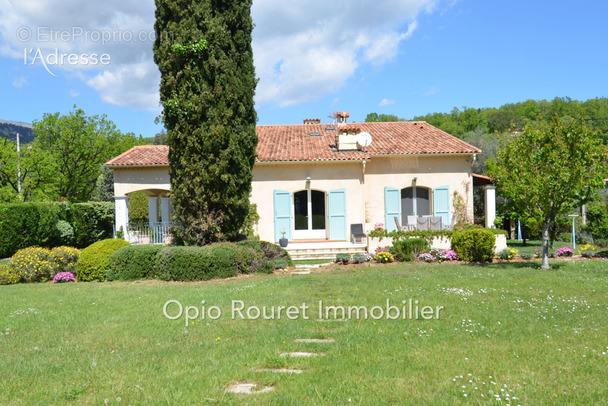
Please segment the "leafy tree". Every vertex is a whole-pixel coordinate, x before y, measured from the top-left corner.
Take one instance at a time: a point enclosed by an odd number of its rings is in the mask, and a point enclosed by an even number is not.
[[[113,170],[105,167],[101,167],[101,172],[98,178],[95,190],[93,196],[93,200],[100,201],[106,201],[111,202],[114,198],[114,181]]]
[[[404,121],[404,119],[402,119],[395,115],[387,114],[369,113],[366,118],[364,122],[393,122]]]
[[[156,0],[156,40],[154,44],[154,57],[161,73],[160,96],[164,109],[163,116],[170,153],[172,201],[174,208],[174,220],[181,225],[181,236],[186,244],[202,244],[233,237],[239,232],[249,211],[252,171],[256,153],[257,137],[255,130],[256,118],[253,98],[256,84],[251,43],[253,24],[251,17],[251,1]],[[165,36],[168,32],[172,33],[171,41]]]
[[[90,199],[95,188],[103,163],[137,144],[138,140],[132,133],[122,134],[106,116],[86,116],[84,110],[76,109],[65,116],[58,113],[44,115],[42,120],[33,122],[36,142],[42,149],[50,154],[54,174],[51,180],[52,186],[60,198],[65,198],[73,202],[82,202]]]
[[[54,175],[54,171],[51,164],[52,160],[48,152],[41,148],[38,142],[21,146],[21,153],[17,154],[16,142],[12,141],[7,138],[0,138],[0,202],[7,202],[29,201],[40,200],[47,200],[56,198],[52,189],[48,186]],[[20,194],[18,184],[18,168],[20,168],[22,184]]]
[[[541,219],[543,250],[542,269],[551,269],[548,262],[549,232],[554,225],[557,216],[567,212],[577,205],[583,204],[591,199],[597,189],[603,186],[603,180],[608,170],[608,163],[599,134],[586,126],[583,117],[566,124],[557,115],[550,123],[540,118],[536,124],[528,124],[521,135],[511,137],[498,152],[496,160],[487,161],[488,174],[504,196],[510,199],[513,205],[523,217]]]

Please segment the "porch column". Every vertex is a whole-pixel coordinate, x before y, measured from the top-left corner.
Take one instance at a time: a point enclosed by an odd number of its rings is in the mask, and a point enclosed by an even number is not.
[[[160,198],[161,202],[161,221],[165,223],[167,223],[171,221],[170,216],[170,198],[168,197],[162,197]]]
[[[128,212],[128,196],[123,196],[121,197],[115,197],[115,232],[118,233],[122,227],[123,234],[126,238],[127,235],[128,219],[129,219]]]
[[[494,222],[496,218],[496,194],[495,189],[497,188],[493,185],[485,185],[484,188],[485,224],[486,228],[494,228]]]
[[[149,224],[157,223],[158,221],[158,199],[159,198],[155,197],[148,196],[149,218]]]

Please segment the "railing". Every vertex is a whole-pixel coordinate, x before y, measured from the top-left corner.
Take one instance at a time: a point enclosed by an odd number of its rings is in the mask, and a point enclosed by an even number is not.
[[[129,242],[134,245],[163,244],[171,245],[173,236],[170,232],[172,225],[170,222],[160,222],[158,223],[153,223],[134,226],[130,226],[125,239]]]

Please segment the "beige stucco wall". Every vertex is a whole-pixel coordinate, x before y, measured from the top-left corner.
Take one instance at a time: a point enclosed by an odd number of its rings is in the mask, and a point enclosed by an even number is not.
[[[445,156],[392,157],[375,157],[369,160],[366,165],[365,184],[366,212],[366,223],[385,223],[384,212],[384,187],[391,187],[401,189],[413,186],[413,178],[417,177],[416,186],[433,189],[445,185],[449,185],[451,223],[453,223],[454,211],[453,201],[454,191],[458,191],[465,200],[470,218],[473,219],[473,201],[471,167],[471,155]],[[433,206],[431,192],[431,211]]]
[[[346,189],[346,213],[347,235],[350,239],[349,225],[355,223],[384,223],[384,188],[388,186],[400,189],[411,186],[414,177],[418,177],[415,185],[432,189],[449,184],[451,218],[454,214],[453,199],[454,191],[458,191],[466,200],[470,217],[473,217],[473,204],[471,166],[471,156],[452,156],[386,157],[377,157],[367,160],[364,167],[363,161],[349,162],[327,162],[260,164],[254,165],[251,202],[257,204],[260,219],[256,230],[262,240],[275,242],[273,192],[278,189],[292,193],[309,188],[326,192],[340,188]],[[115,193],[117,197],[125,196],[135,191],[143,190],[152,195],[163,195],[170,190],[169,167],[158,167],[156,168],[136,168],[114,169]],[[311,182],[307,186],[306,178],[311,177]]]
[[[340,188],[346,188],[346,220],[347,226],[353,223],[364,223],[364,210],[362,182],[362,162],[328,163],[313,162],[311,163],[255,164],[253,171],[253,177],[251,202],[257,204],[258,212],[260,218],[257,231],[262,240],[275,242],[273,191],[280,190],[290,192],[293,200],[293,193],[308,188],[325,192]],[[306,181],[307,177],[312,178],[309,187]],[[347,235],[350,236],[350,230],[347,228]]]
[[[133,192],[142,190],[151,195],[165,195],[170,189],[169,167],[133,167],[121,169],[112,168],[114,171],[114,192],[116,197],[123,197]]]

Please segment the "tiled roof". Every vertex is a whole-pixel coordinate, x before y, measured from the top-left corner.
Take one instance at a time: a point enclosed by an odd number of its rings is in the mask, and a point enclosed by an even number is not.
[[[146,145],[144,146],[136,146],[130,149],[107,162],[105,165],[109,167],[124,166],[169,166],[168,154],[169,152],[169,147],[165,145]]]
[[[336,127],[332,124],[268,125],[257,125],[257,132],[259,139],[256,162],[346,161],[366,158],[383,155],[419,155],[464,154],[479,153],[479,149],[425,122],[392,122],[388,123],[350,123],[345,125],[352,127],[357,126],[361,131],[371,133],[373,143],[363,151],[337,151],[335,147],[337,131],[331,129]],[[168,165],[168,146],[141,146],[135,147],[106,163],[108,167],[125,166],[151,166]]]

